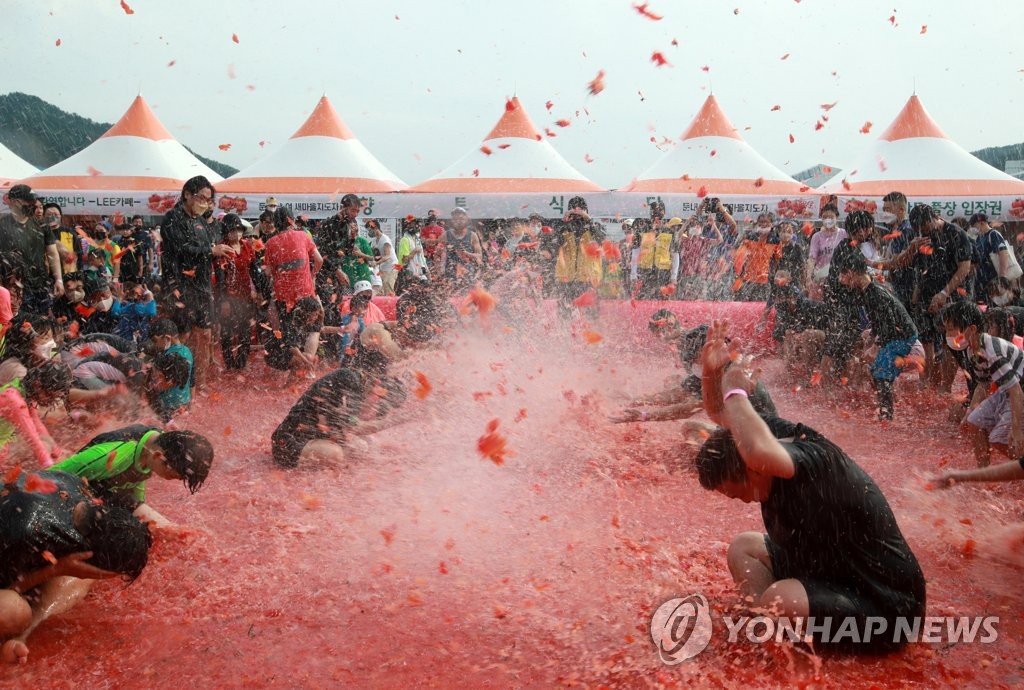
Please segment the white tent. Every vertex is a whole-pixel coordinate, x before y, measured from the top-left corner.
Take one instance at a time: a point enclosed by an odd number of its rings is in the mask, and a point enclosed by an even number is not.
[[[31,175],[37,172],[36,168],[15,154],[8,148],[0,143],[0,187],[5,188],[10,186],[18,181]]]

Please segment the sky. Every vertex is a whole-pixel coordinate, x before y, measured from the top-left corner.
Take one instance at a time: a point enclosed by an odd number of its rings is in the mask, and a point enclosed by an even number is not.
[[[325,93],[358,139],[389,169],[410,185],[426,180],[477,146],[502,114],[506,98],[516,94],[537,126],[557,132],[550,143],[585,176],[608,188],[622,187],[668,150],[663,138],[678,139],[711,91],[741,135],[770,162],[790,174],[823,162],[843,169],[888,125],[914,91],[948,136],[969,150],[1024,141],[1017,114],[1024,110],[1024,50],[1014,34],[1024,19],[1024,2],[921,0],[648,0],[646,11],[663,18],[656,21],[639,12],[632,0],[519,0],[512,2],[445,0],[290,0],[133,0],[128,14],[119,0],[0,0],[7,31],[0,45],[4,92],[20,90],[97,121],[116,122],[140,91],[172,134],[196,152],[242,169],[291,137]],[[590,96],[586,86],[603,69],[605,91]],[[669,62],[662,67],[651,62],[656,50]],[[859,133],[866,121],[874,124],[869,135]],[[830,119],[814,130],[823,113]]]

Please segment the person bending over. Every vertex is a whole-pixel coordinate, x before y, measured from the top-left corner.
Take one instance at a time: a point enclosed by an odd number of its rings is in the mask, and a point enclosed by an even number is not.
[[[187,430],[166,431],[140,424],[136,424],[100,434],[89,441],[81,450],[54,466],[52,470],[66,472],[86,479],[94,494],[108,504],[129,509],[142,520],[163,527],[172,524],[146,502],[146,480],[154,475],[163,479],[182,481],[191,494],[196,494],[208,477],[214,456],[212,445],[204,436]]]
[[[85,480],[62,472],[44,471],[35,474],[22,472],[16,478],[7,480],[0,495],[0,639],[4,640],[0,654],[6,662],[26,662],[29,651],[26,642],[29,635],[48,617],[67,611],[84,597],[95,579],[122,576],[132,581],[144,570],[152,541],[147,527],[125,509],[102,505],[90,492]]]
[[[678,352],[683,366],[689,373],[679,384],[670,386],[663,390],[634,399],[618,414],[610,417],[611,421],[618,423],[642,421],[668,421],[688,418],[703,409],[702,390],[702,368],[700,353],[706,342],[709,328],[706,324],[687,331],[682,329],[675,314],[665,308],[653,313],[648,326],[656,337],[674,347]],[[751,400],[759,413],[776,415],[776,408],[764,384],[758,384]]]
[[[700,449],[696,462],[701,485],[731,498],[760,503],[766,534],[745,531],[732,540],[728,553],[728,568],[746,600],[781,617],[812,619],[816,626],[831,617],[829,630],[817,629],[814,641],[838,651],[885,652],[900,645],[892,634],[898,617],[917,618],[925,614],[926,589],[924,576],[883,494],[867,473],[826,437],[805,425],[771,417],[761,418],[749,402],[756,383],[741,366],[726,367],[738,353],[726,342],[727,321],[713,326],[703,355],[704,399],[709,416],[725,428],[712,434]],[[889,634],[867,640],[844,638],[841,645],[834,635],[847,618],[853,618],[859,631],[865,631],[868,617],[885,619]]]

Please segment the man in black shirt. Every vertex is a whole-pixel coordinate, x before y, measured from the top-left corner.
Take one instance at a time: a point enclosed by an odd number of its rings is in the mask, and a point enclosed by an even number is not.
[[[730,544],[727,563],[746,600],[779,616],[804,619],[816,642],[860,653],[892,650],[904,642],[893,634],[898,620],[924,617],[926,592],[924,576],[884,496],[869,476],[833,442],[806,426],[775,418],[762,419],[747,399],[756,384],[742,366],[727,367],[739,353],[726,342],[727,324],[714,324],[703,355],[705,409],[724,429],[711,435],[700,450],[696,462],[701,486],[733,498],[760,503],[766,534],[745,531]],[[865,640],[864,633],[873,622],[885,621],[885,631]],[[836,630],[852,623],[860,636],[840,638]]]
[[[893,384],[905,366],[907,358],[918,341],[917,329],[910,315],[894,293],[874,281],[868,273],[867,261],[860,252],[844,256],[837,268],[840,274],[840,283],[852,291],[853,303],[865,311],[878,349],[871,368],[872,378],[878,397],[880,419],[893,419]]]
[[[214,204],[214,187],[204,176],[197,176],[185,182],[180,200],[165,216],[161,224],[163,242],[162,259],[164,282],[163,292],[166,310],[182,334],[183,340],[194,356],[194,379],[196,387],[202,388],[206,385],[207,372],[212,360],[212,264],[214,257],[233,256],[236,252],[230,245],[217,243],[203,214]]]
[[[915,280],[910,312],[917,326],[925,352],[925,379],[933,386],[939,383],[935,365],[936,343],[941,347],[944,331],[939,314],[950,301],[958,301],[964,297],[959,291],[970,273],[973,248],[971,240],[962,229],[939,218],[931,205],[917,204],[911,210],[909,216],[910,225],[922,236],[912,240],[906,252]],[[941,382],[944,387],[951,385],[956,367],[952,357],[943,357]]]
[[[64,292],[61,262],[56,246],[56,238],[50,227],[41,225],[33,216],[37,203],[36,197],[28,185],[20,184],[12,187],[6,196],[12,213],[0,215],[0,258],[9,265],[20,268],[24,287],[22,309],[29,313],[46,315],[50,312],[52,296],[60,296]],[[48,268],[53,277],[52,294],[47,272]]]

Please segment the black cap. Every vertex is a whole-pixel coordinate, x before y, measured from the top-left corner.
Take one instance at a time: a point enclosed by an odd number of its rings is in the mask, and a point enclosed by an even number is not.
[[[28,185],[22,184],[18,184],[10,188],[7,195],[9,199],[24,201],[35,201],[36,197],[32,190]]]
[[[236,229],[245,229],[240,217],[234,213],[228,213],[221,219],[222,231],[225,234],[230,231]]]

